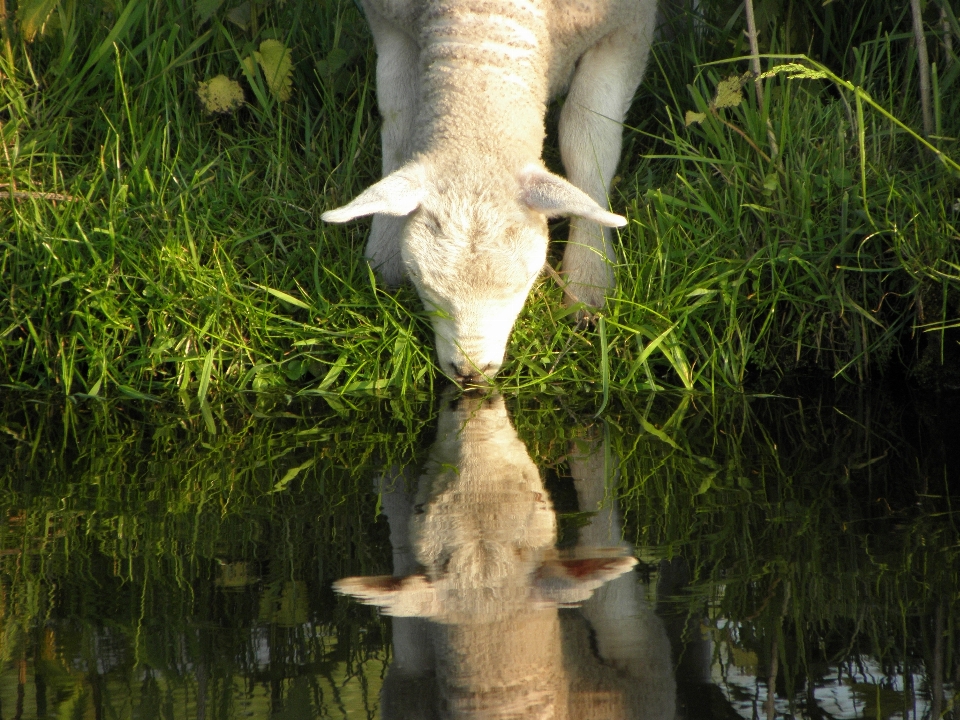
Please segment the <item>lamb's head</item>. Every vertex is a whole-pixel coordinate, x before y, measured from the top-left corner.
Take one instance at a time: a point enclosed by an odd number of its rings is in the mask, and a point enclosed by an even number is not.
[[[493,377],[500,369],[511,330],[533,285],[545,264],[547,245],[547,228],[543,216],[515,204],[505,207],[490,197],[468,198],[452,193],[428,195],[418,210],[408,220],[401,249],[405,268],[430,315],[435,334],[438,360],[443,373],[460,383],[477,383]]]
[[[360,216],[379,214],[408,217],[398,245],[406,269],[432,319],[441,370],[460,384],[476,384],[493,378],[501,367],[510,332],[535,281],[544,266],[548,240],[546,217],[575,214],[607,226],[623,226],[627,220],[600,207],[595,201],[567,181],[534,164],[506,176],[490,171],[467,173],[440,172],[424,159],[409,164],[376,183],[347,205],[322,215],[327,222],[346,222]]]

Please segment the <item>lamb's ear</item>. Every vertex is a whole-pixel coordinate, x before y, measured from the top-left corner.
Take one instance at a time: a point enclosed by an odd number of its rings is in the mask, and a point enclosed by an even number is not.
[[[633,556],[611,555],[603,557],[593,557],[546,560],[536,571],[534,585],[540,600],[549,604],[564,606],[576,605],[586,601],[597,588],[627,572],[638,563]],[[620,549],[610,549],[612,554]]]
[[[378,606],[383,614],[400,617],[435,617],[439,612],[439,603],[436,590],[427,578],[422,575],[412,575],[404,577],[383,576],[349,577],[336,581],[333,585],[334,590],[339,593],[351,596],[363,603]]]
[[[527,206],[549,217],[568,215],[579,216],[609,227],[621,227],[627,224],[627,220],[623,217],[610,212],[604,209],[585,193],[566,180],[545,170],[541,167],[531,164],[522,170],[518,178],[521,186],[522,200]]]
[[[418,208],[427,191],[426,181],[422,167],[416,164],[403,167],[374,184],[345,206],[323,213],[321,219],[326,222],[335,223],[344,223],[359,217],[375,214],[398,216],[406,216]]]

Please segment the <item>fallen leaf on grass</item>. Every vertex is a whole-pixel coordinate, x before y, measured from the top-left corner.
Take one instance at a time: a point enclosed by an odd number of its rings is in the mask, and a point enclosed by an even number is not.
[[[197,93],[205,110],[209,113],[227,113],[235,111],[244,103],[244,93],[239,83],[223,75],[218,75],[210,80],[200,83]]]
[[[290,98],[292,91],[292,71],[293,67],[291,50],[278,40],[269,39],[261,43],[259,51],[253,54],[259,64],[272,94],[281,101],[285,101]]]

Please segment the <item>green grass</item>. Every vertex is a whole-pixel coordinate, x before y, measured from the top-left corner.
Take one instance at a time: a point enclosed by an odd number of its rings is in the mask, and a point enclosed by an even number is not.
[[[430,393],[440,376],[433,364],[430,326],[412,289],[391,294],[377,287],[362,259],[365,226],[325,227],[318,215],[348,199],[377,177],[379,162],[372,44],[357,7],[344,0],[255,4],[243,28],[228,18],[234,6],[139,0],[126,3],[69,1],[57,5],[32,44],[25,41],[22,11],[7,32],[11,53],[0,53],[0,238],[0,382],[8,386],[101,396],[182,396],[205,403],[218,392],[273,388],[337,398],[355,392]],[[765,79],[765,106],[758,107],[749,82],[742,105],[708,112],[718,79],[743,71],[742,19],[720,1],[708,6],[707,24],[696,33],[680,21],[679,39],[658,45],[627,130],[623,165],[611,202],[631,219],[621,238],[620,286],[598,328],[576,328],[548,276],[537,285],[518,323],[500,379],[505,388],[562,393],[571,388],[742,387],[802,369],[858,381],[903,371],[933,386],[959,382],[960,246],[956,225],[957,174],[922,150],[916,139],[867,104],[859,117],[856,95],[824,80]],[[767,27],[768,52],[810,52],[909,127],[919,127],[914,51],[910,50],[909,19],[876,0],[858,14],[818,4]],[[937,147],[957,159],[960,63],[946,57],[932,29],[928,40],[937,66]],[[268,39],[278,39],[293,51],[292,97],[277,101],[262,68],[241,64]],[[221,73],[241,83],[248,102],[232,115],[206,115],[197,97],[198,84]],[[708,114],[702,125],[683,126],[688,109]],[[779,152],[773,159],[766,126],[768,117]]]

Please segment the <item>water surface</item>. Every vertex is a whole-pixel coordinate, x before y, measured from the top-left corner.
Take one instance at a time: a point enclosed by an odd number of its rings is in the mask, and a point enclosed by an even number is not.
[[[213,408],[212,414],[138,404],[56,403],[9,394],[0,403],[0,718],[535,718],[957,718],[953,693],[960,679],[960,535],[958,531],[960,404],[947,398],[884,395],[849,389],[810,397],[703,397],[658,394],[614,398],[600,418],[593,398],[440,397],[419,402],[371,399],[315,405],[265,398]]]

